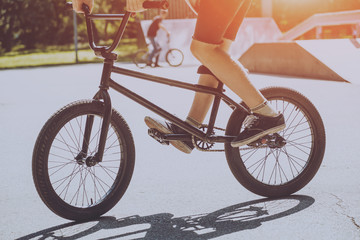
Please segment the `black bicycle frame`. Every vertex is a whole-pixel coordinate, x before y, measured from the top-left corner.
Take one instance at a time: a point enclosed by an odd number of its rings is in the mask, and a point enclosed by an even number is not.
[[[223,83],[219,81],[217,88],[208,87],[196,84],[191,84],[162,77],[151,75],[114,66],[117,56],[113,51],[118,45],[122,37],[129,19],[131,13],[119,14],[94,14],[90,15],[86,10],[85,15],[88,33],[89,44],[97,56],[104,58],[104,63],[99,90],[93,98],[98,100],[101,99],[104,101],[105,109],[97,156],[97,161],[101,161],[103,154],[109,126],[111,118],[111,111],[112,107],[108,89],[111,88],[122,94],[155,113],[190,133],[192,135],[184,134],[165,134],[162,140],[169,141],[176,140],[191,141],[191,135],[195,136],[205,142],[213,143],[218,142],[223,143],[230,142],[235,136],[222,136],[212,135],[221,99],[234,110],[240,109],[248,113],[249,111],[243,106],[237,103],[224,94]],[[155,104],[133,92],[111,79],[111,73],[119,74],[170,86],[208,94],[214,95],[214,100],[206,133],[197,128],[192,126],[174,115],[166,111]],[[110,47],[98,46],[94,43],[92,19],[122,20],[113,42]],[[91,128],[93,117],[89,116],[87,120],[83,143],[82,152],[86,154],[88,146],[90,135]]]

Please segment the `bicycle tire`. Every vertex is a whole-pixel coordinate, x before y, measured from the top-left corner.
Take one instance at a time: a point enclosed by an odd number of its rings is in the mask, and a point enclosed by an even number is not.
[[[135,65],[141,69],[145,68],[147,66],[149,53],[146,49],[139,49],[135,54],[133,58],[133,63],[134,61]]]
[[[183,65],[182,64],[184,60],[184,55],[182,51],[179,49],[173,48],[168,50],[165,57],[168,64],[173,67],[177,67],[181,65]]]
[[[321,164],[324,155],[326,142],[325,131],[321,117],[314,105],[304,96],[296,91],[290,89],[279,87],[270,87],[265,89],[261,90],[262,93],[276,111],[282,112],[285,118],[286,128],[279,133],[286,141],[286,145],[280,148],[271,149],[270,147],[252,147],[245,146],[238,148],[231,147],[230,143],[225,143],[225,151],[228,164],[234,176],[245,188],[254,193],[262,196],[271,197],[280,197],[287,196],[298,191],[310,182],[317,172]],[[226,129],[226,135],[237,136],[242,129],[243,122],[247,114],[245,111],[235,110],[230,117]]]
[[[86,162],[82,162],[75,159],[76,155],[81,152],[85,125],[87,116],[95,116],[89,145],[88,156],[96,153],[103,115],[105,108],[103,102],[92,100],[81,100],[67,105],[54,114],[46,123],[40,132],[33,150],[32,168],[33,178],[37,191],[41,198],[48,208],[58,215],[69,220],[82,221],[97,218],[114,207],[124,194],[130,182],[134,168],[135,156],[135,149],[132,134],[126,122],[117,111],[113,109],[103,158],[102,162],[90,167]]]

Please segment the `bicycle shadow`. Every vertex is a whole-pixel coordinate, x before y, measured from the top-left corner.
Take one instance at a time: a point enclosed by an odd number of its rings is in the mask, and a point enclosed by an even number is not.
[[[132,216],[117,219],[114,217],[102,217],[96,220],[82,223],[72,222],[60,225],[39,231],[20,238],[18,240],[37,239],[77,239],[82,237],[93,238],[104,239],[117,239],[122,238],[141,239],[145,239],[149,240],[154,239],[176,239],[199,240],[211,239],[217,237],[245,230],[254,229],[260,227],[262,223],[271,221],[297,213],[311,206],[315,201],[312,197],[301,195],[294,195],[287,197],[272,200],[268,198],[255,200],[234,205],[209,213],[174,218],[174,215],[170,213],[163,213],[146,216]],[[98,238],[99,231],[112,229],[112,233],[105,233],[109,237],[102,238]]]

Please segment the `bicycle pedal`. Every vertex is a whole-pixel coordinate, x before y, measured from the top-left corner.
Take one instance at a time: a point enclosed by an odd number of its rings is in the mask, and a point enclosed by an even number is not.
[[[156,129],[148,129],[148,135],[153,138],[161,144],[164,145],[169,145],[169,141],[164,140],[163,137],[163,133],[162,133]]]

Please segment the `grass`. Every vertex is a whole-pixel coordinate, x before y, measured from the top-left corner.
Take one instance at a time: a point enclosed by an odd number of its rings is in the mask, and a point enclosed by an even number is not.
[[[5,54],[4,56],[0,56],[0,69],[11,69],[15,68],[36,67],[44,66],[59,65],[74,64],[76,61],[75,50],[52,50],[54,49],[49,47],[43,51],[35,50],[31,52],[17,51]],[[118,61],[127,62],[131,61],[132,55],[137,49],[136,43],[130,42],[131,43],[124,44],[118,47],[115,52],[118,54]],[[81,63],[98,62],[102,62],[102,59],[96,57],[94,53],[91,49],[82,49],[78,51],[78,62]]]

